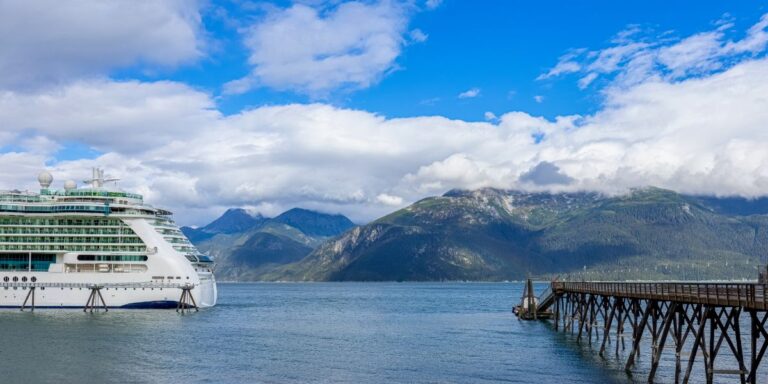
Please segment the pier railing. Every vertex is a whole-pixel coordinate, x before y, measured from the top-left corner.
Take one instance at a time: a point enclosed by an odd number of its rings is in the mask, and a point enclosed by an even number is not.
[[[693,375],[701,375],[707,383],[720,382],[721,375],[737,375],[740,383],[758,383],[760,365],[768,349],[768,283],[696,282],[555,282],[551,284],[552,293],[541,301],[549,304],[538,309],[554,311],[554,330],[563,329],[577,335],[575,340],[580,341],[584,338],[591,346],[593,341],[598,343],[600,357],[614,349],[617,356],[628,347],[625,371],[632,372],[643,345],[649,347],[651,356],[648,383],[654,382],[656,373],[660,368],[673,369],[675,383],[688,383]],[[659,364],[664,357],[670,364]],[[742,328],[742,323],[749,326],[746,330]]]
[[[593,294],[607,296],[615,296],[627,298],[659,300],[711,305],[712,306],[736,306],[763,311],[768,310],[768,285],[751,283],[702,283],[678,282],[552,282],[552,289],[557,294],[567,292]]]

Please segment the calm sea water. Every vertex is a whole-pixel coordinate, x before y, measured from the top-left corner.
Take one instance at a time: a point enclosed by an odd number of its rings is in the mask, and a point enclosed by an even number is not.
[[[174,311],[113,310],[107,313],[88,314],[75,310],[40,310],[32,314],[9,310],[0,311],[0,382],[5,383],[302,383],[306,382],[335,383],[627,383],[633,380],[622,371],[623,358],[600,359],[589,346],[576,344],[574,335],[554,332],[545,322],[519,322],[509,310],[521,294],[522,284],[440,283],[314,283],[310,284],[220,284],[220,306],[181,317]],[[645,382],[643,363],[635,380]]]

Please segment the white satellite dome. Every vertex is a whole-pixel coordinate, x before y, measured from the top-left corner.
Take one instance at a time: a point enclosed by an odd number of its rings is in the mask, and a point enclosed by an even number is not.
[[[64,184],[64,189],[67,191],[73,190],[77,188],[77,183],[73,180],[66,180]]]
[[[46,189],[49,188],[53,181],[53,177],[51,173],[47,171],[44,171],[39,174],[38,179],[39,182],[42,188]]]

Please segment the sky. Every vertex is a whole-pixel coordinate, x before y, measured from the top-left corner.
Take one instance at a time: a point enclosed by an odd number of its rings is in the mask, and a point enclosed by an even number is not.
[[[173,210],[180,225],[204,225],[232,206],[272,216],[295,206],[346,215],[361,224],[425,198],[456,188],[471,189],[489,187],[541,191],[597,191],[613,195],[650,185],[686,193],[749,197],[768,196],[768,8],[760,2],[670,2],[458,0],[348,1],[335,0],[275,1],[220,0],[216,1],[24,1],[0,0],[0,189],[37,189],[36,174],[49,169],[57,189],[66,179],[85,180],[96,165],[120,180],[120,188],[144,194],[147,203]]]

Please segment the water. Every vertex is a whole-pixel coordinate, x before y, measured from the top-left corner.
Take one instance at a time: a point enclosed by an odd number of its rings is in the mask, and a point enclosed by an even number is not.
[[[319,283],[311,284],[220,284],[220,306],[181,317],[174,311],[113,310],[107,313],[88,314],[75,310],[39,310],[33,314],[10,310],[0,311],[0,375],[2,383],[254,383],[389,383],[627,383],[633,380],[623,372],[623,358],[600,359],[592,348],[577,344],[573,335],[554,332],[546,322],[520,322],[510,313],[511,306],[521,296],[522,284],[440,283]],[[645,382],[642,366],[635,380]]]

